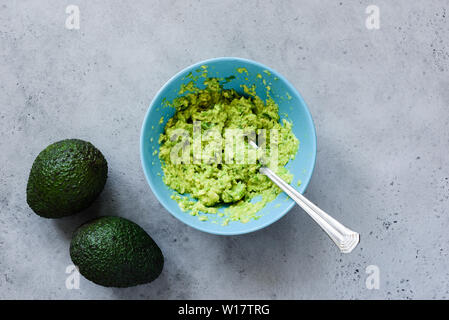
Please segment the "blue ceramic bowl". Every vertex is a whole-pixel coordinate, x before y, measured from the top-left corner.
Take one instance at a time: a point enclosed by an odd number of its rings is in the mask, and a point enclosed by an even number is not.
[[[295,204],[285,193],[281,193],[275,200],[269,203],[258,213],[261,217],[246,223],[234,221],[223,227],[218,216],[212,218],[207,221],[200,221],[198,217],[182,211],[175,200],[170,199],[175,192],[165,185],[162,179],[163,174],[160,161],[154,150],[159,150],[158,138],[163,131],[166,123],[175,113],[174,108],[162,106],[165,99],[172,101],[178,94],[181,84],[187,84],[191,79],[186,77],[190,72],[194,75],[199,74],[203,71],[201,66],[207,66],[208,76],[213,77],[225,78],[235,76],[233,80],[225,84],[226,89],[232,88],[242,93],[241,84],[250,85],[256,84],[256,93],[261,99],[266,99],[266,84],[271,87],[271,96],[279,106],[279,113],[282,118],[286,118],[293,123],[292,130],[300,142],[299,150],[294,160],[290,161],[286,166],[294,176],[292,183],[300,192],[304,192],[311,178],[314,169],[316,154],[316,137],[314,124],[309,111],[303,99],[294,87],[281,75],[275,71],[259,63],[249,60],[231,57],[223,57],[200,62],[184,69],[168,81],[160,90],[151,103],[147,112],[142,126],[140,143],[141,161],[146,178],[153,192],[161,203],[173,216],[192,227],[205,232],[221,235],[232,235],[248,233],[264,228],[284,216]],[[198,87],[202,87],[203,78],[199,77]],[[247,72],[237,72],[238,68],[245,68]],[[161,116],[165,120],[160,124]],[[297,186],[299,180],[301,181],[301,186]]]

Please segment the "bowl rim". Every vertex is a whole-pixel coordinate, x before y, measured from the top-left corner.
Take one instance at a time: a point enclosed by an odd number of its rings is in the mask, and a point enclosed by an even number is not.
[[[316,129],[310,111],[298,90],[281,74],[275,70],[261,63],[248,59],[236,57],[218,57],[200,61],[184,68],[173,76],[161,87],[153,98],[145,114],[140,133],[140,157],[142,166],[146,180],[157,199],[170,214],[183,223],[197,230],[212,234],[229,236],[234,235],[246,234],[260,230],[276,222],[286,215],[293,207],[295,203],[291,198],[287,198],[291,203],[279,214],[272,219],[263,224],[248,228],[242,231],[232,231],[232,229],[227,229],[223,226],[223,232],[219,232],[210,230],[206,227],[197,226],[192,224],[188,221],[183,220],[171,211],[170,207],[162,197],[160,193],[153,183],[146,166],[147,161],[144,158],[144,148],[146,144],[144,140],[144,130],[147,126],[149,121],[149,116],[152,110],[155,106],[155,103],[170,83],[190,70],[201,67],[203,65],[219,61],[231,61],[242,62],[255,65],[268,71],[284,82],[286,86],[290,89],[292,94],[295,94],[304,107],[307,120],[311,125],[313,135],[312,139],[314,151],[312,155],[313,158],[311,172],[306,181],[302,181],[303,187],[301,193],[305,192],[313,175],[316,163],[317,145]]]

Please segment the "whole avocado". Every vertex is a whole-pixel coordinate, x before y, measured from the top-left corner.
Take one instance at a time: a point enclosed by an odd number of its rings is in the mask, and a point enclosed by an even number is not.
[[[27,203],[37,215],[47,218],[60,218],[77,213],[89,207],[102,191],[106,182],[108,170],[107,162],[101,152],[89,142],[76,139],[67,139],[51,144],[38,155],[32,166],[27,185]]]
[[[160,248],[143,229],[132,221],[120,217],[104,216],[83,224],[74,234],[70,246],[70,255],[73,262],[78,267],[81,274],[89,280],[97,284],[107,287],[129,287],[150,282],[156,279],[163,270],[164,258]]]

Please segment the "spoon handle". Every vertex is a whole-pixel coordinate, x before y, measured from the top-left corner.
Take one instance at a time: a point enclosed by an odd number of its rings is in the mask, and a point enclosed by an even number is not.
[[[349,253],[356,247],[359,242],[360,234],[349,229],[336,220],[319,208],[300,193],[294,189],[291,185],[287,183],[270,169],[266,167],[261,167],[260,172],[268,177],[299,205],[303,209],[307,212],[312,219],[316,221],[334,242],[338,247],[342,253]]]

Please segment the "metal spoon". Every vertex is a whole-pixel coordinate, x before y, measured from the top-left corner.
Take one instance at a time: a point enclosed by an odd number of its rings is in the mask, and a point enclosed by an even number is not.
[[[260,172],[268,177],[299,205],[302,209],[308,213],[311,218],[317,222],[320,226],[328,235],[338,247],[342,253],[350,253],[357,245],[359,243],[360,235],[356,232],[349,229],[336,220],[319,208],[291,186],[271,170],[267,167],[263,166],[259,170]],[[253,148],[257,149],[259,148],[255,142],[251,140],[247,141]]]

